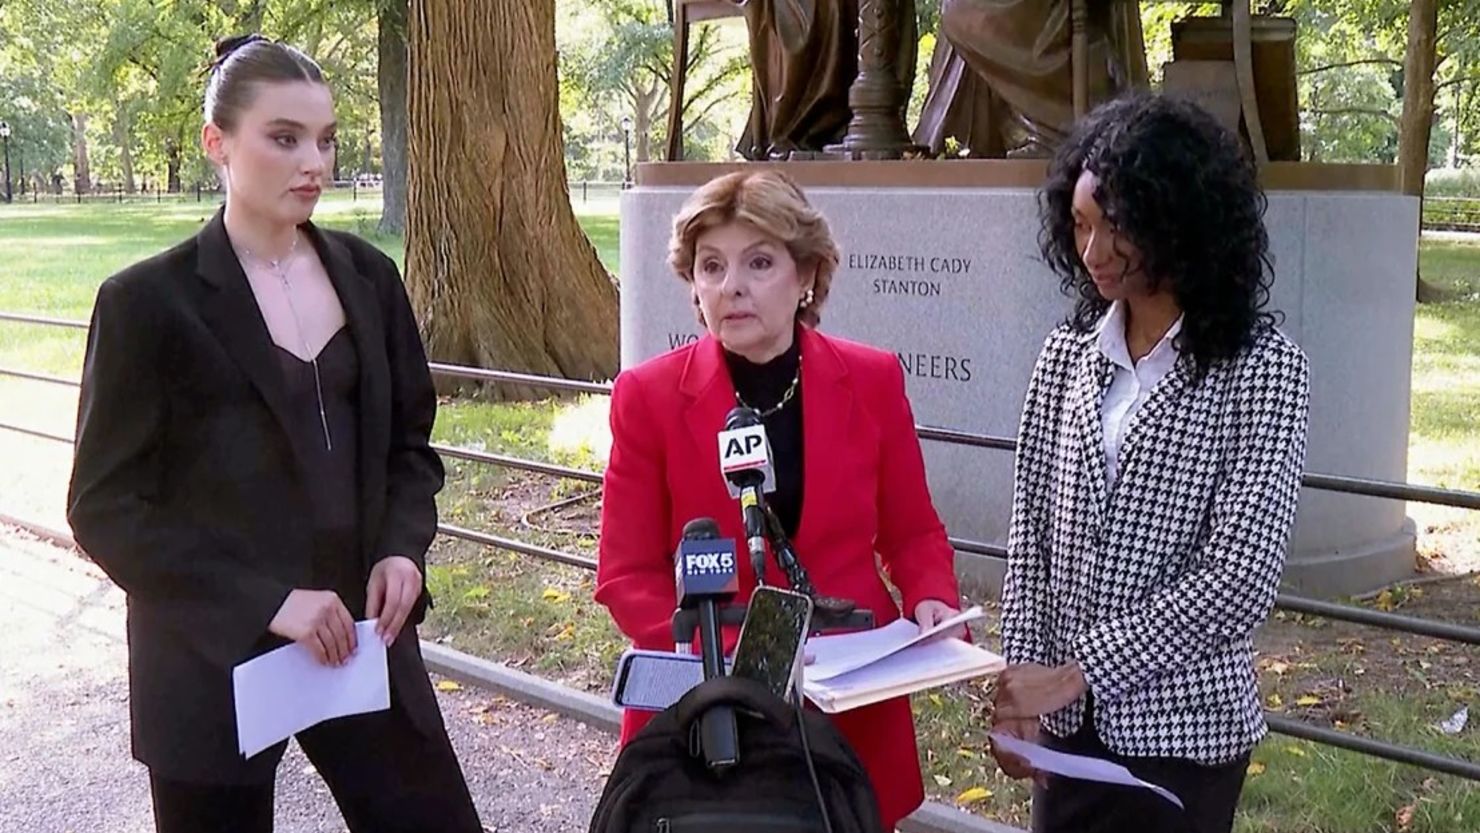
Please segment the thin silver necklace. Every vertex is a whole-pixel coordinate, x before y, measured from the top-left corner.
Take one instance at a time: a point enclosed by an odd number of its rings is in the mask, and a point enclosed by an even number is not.
[[[332,439],[327,419],[317,354],[311,352],[293,296],[288,270],[296,253],[299,236],[295,229],[293,240],[288,253],[278,260],[271,260],[260,257],[244,246],[241,250],[243,254],[268,268],[269,273],[276,277],[282,286],[304,354],[309,355],[314,377],[318,411],[323,432],[327,451],[333,452]]]

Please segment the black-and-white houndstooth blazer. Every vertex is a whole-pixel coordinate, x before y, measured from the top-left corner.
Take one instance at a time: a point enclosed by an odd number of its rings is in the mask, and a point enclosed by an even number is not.
[[[1121,448],[1120,474],[1108,489],[1100,408],[1114,368],[1097,347],[1096,335],[1062,327],[1048,338],[1034,370],[1022,416],[1004,595],[1003,640],[1008,661],[1054,666],[1077,660],[1094,694],[1095,726],[1107,747],[1123,755],[1183,758],[1210,765],[1232,761],[1254,746],[1266,731],[1253,668],[1252,632],[1267,617],[1276,595],[1300,490],[1308,415],[1308,364],[1303,351],[1272,327],[1236,358],[1215,365],[1197,382],[1192,357],[1184,354],[1133,418]],[[1045,729],[1064,738],[1081,728],[1084,700],[1043,718]]]

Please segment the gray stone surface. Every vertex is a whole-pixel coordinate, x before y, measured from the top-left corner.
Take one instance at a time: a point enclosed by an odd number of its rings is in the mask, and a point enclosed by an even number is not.
[[[1069,308],[1037,252],[1037,201],[1032,189],[812,187],[809,194],[831,223],[844,257],[824,313],[822,330],[895,351],[907,371],[908,389],[918,423],[991,434],[1014,436],[1027,381],[1043,339]],[[1413,303],[1411,285],[1417,249],[1417,201],[1399,195],[1355,192],[1273,191],[1267,220],[1277,272],[1272,306],[1285,314],[1284,329],[1312,358],[1313,391],[1309,471],[1405,481]],[[1411,571],[1414,539],[1400,502],[1305,491],[1286,579],[1308,592],[1343,593],[1370,588]],[[665,265],[671,219],[690,189],[640,186],[621,195],[622,361],[627,367],[699,335],[688,291]],[[996,543],[1004,542],[1011,490],[1011,456],[1003,452],[924,444],[933,496],[953,535]],[[993,562],[965,555],[959,561],[966,572],[992,585],[999,571]]]

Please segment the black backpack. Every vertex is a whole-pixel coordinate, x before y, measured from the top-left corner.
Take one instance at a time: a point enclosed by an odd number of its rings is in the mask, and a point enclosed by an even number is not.
[[[832,833],[884,833],[873,785],[858,758],[827,717],[815,712],[794,709],[754,680],[723,676],[703,683],[655,718],[625,746],[617,760],[592,819],[589,833],[825,833],[829,822]],[[708,769],[698,743],[699,717],[711,707],[725,704],[735,708],[740,752],[738,764],[721,775]],[[798,728],[799,714],[806,733],[805,746]],[[817,781],[807,767],[808,749]]]

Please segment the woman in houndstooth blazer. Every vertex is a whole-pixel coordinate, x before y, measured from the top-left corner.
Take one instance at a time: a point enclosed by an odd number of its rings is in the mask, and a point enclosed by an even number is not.
[[[1195,105],[1139,94],[1110,103],[1089,116],[1056,154],[1041,200],[1041,248],[1077,305],[1069,321],[1049,336],[1034,370],[1022,416],[1004,594],[1003,639],[1010,666],[998,682],[994,729],[1070,752],[1112,759],[1182,798],[1185,812],[1148,791],[1045,777],[999,749],[997,759],[1010,776],[1034,776],[1033,830],[1084,833],[1230,830],[1250,752],[1266,731],[1252,667],[1252,634],[1273,606],[1300,487],[1308,409],[1308,361],[1265,310],[1272,273],[1262,216],[1266,202],[1235,138]]]

